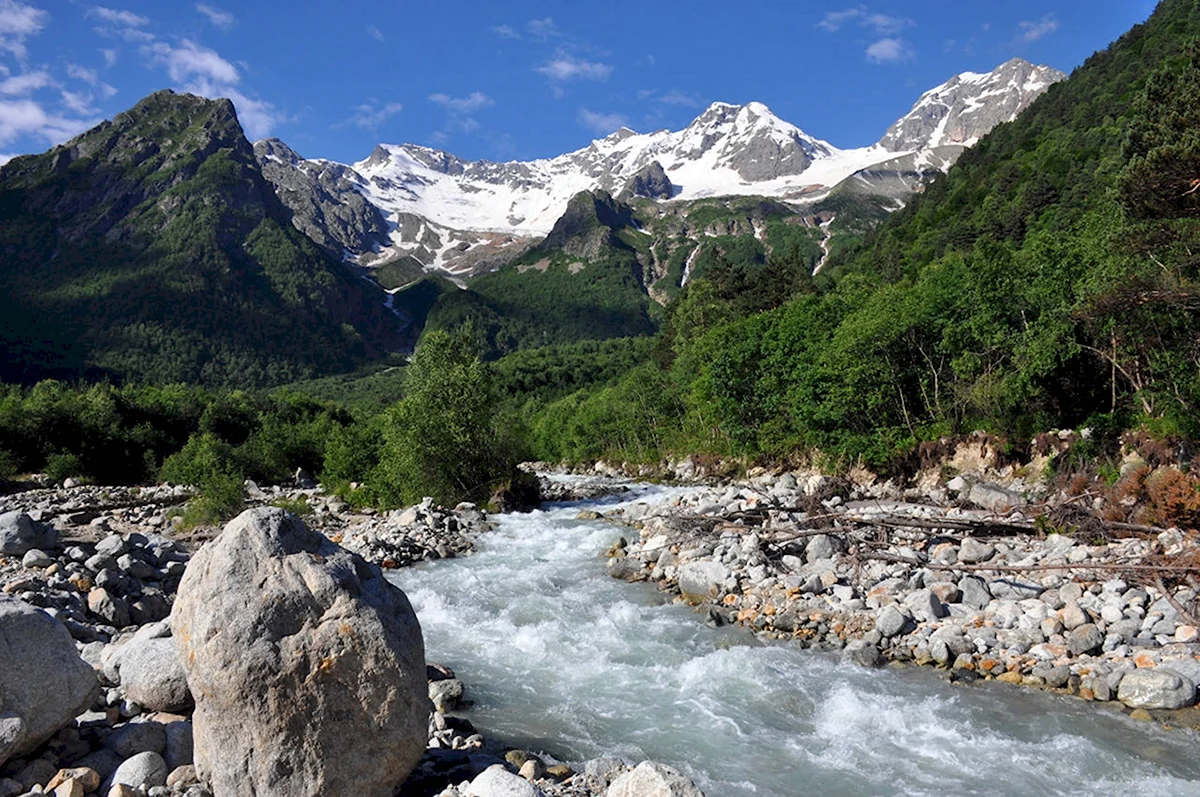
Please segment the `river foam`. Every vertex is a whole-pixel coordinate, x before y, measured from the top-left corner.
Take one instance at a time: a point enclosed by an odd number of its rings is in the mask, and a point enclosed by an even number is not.
[[[395,571],[389,576],[409,594],[423,626],[429,659],[458,669],[475,704],[469,716],[486,734],[574,761],[612,753],[636,760],[651,758],[687,771],[710,797],[789,797],[801,795],[1193,795],[1200,791],[1200,768],[1193,734],[1167,731],[1073,699],[995,685],[957,688],[923,669],[865,670],[793,645],[762,644],[740,629],[706,627],[691,608],[669,603],[653,586],[616,581],[605,574],[604,549],[630,530],[604,522],[575,520],[580,509],[611,508],[614,499],[501,517],[496,531],[481,538],[476,555]],[[641,487],[624,500],[670,501],[680,490]]]

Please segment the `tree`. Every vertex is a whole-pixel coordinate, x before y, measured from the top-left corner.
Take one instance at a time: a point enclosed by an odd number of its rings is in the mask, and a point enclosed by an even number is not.
[[[499,443],[491,420],[497,403],[490,373],[471,344],[470,330],[454,335],[440,331],[429,332],[416,352],[407,373],[406,396],[386,411],[382,421],[383,443],[380,462],[370,478],[370,487],[382,504],[395,506],[414,503],[429,495],[445,506],[461,501],[486,499],[494,486],[511,475],[515,462]]]

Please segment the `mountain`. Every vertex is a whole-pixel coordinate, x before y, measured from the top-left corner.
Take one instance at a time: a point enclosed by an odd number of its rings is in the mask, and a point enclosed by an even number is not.
[[[45,153],[15,158],[0,169],[0,336],[0,376],[6,381],[86,375],[160,382],[265,385],[347,368],[403,345],[402,320],[384,306],[385,295],[292,227],[295,214],[284,207],[262,172],[230,102],[162,91],[151,95],[126,112]],[[369,218],[374,210],[361,203],[362,216]],[[337,209],[356,206],[353,195]]]
[[[417,145],[380,145],[365,159],[351,166],[274,154],[286,147],[279,142],[260,142],[256,149],[265,173],[296,214],[296,225],[307,232],[320,221],[314,208],[352,188],[380,210],[389,228],[385,236],[360,224],[349,237],[338,228],[347,213],[329,212],[335,228],[309,235],[362,266],[371,267],[402,258],[464,280],[516,258],[537,239],[548,234],[572,198],[582,191],[600,190],[627,199],[638,197],[689,202],[713,197],[762,196],[784,200],[801,208],[829,195],[831,189],[853,177],[857,193],[883,196],[889,209],[953,162],[960,152],[1001,121],[1010,120],[1049,85],[1063,77],[1062,73],[1015,58],[987,74],[963,73],[929,92],[872,147],[842,150],[775,116],[765,105],[714,103],[682,131],[639,134],[624,128],[577,151],[549,159],[521,162],[466,161],[447,152]],[[316,181],[306,196],[295,196],[296,185]]]

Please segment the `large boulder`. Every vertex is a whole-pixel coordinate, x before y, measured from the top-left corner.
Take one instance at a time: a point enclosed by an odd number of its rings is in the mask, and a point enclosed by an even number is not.
[[[63,624],[42,611],[14,598],[0,595],[0,762],[33,750],[81,713],[89,709],[98,692],[98,682],[93,668],[78,655],[74,642]]]
[[[605,793],[605,797],[704,797],[703,792],[686,776],[672,768],[652,761],[644,761],[632,770],[620,776],[613,781]]]
[[[424,753],[429,712],[423,640],[417,619],[405,595],[385,580],[380,570],[307,528],[299,518],[275,507],[246,510],[193,557],[178,589],[170,623],[196,706],[193,722],[195,764],[200,777],[210,780],[217,795],[332,794],[390,797]]]
[[[1118,699],[1130,708],[1155,709],[1176,709],[1189,707],[1196,703],[1197,689],[1194,683],[1187,677],[1164,667],[1150,669],[1138,669],[1130,671],[1121,679],[1118,689]]]
[[[134,639],[122,649],[120,659],[120,680],[128,698],[145,708],[155,711],[173,711],[189,707],[192,701],[187,682],[187,675],[183,668],[175,641],[169,637],[164,638]]]
[[[694,603],[719,600],[724,590],[724,585],[731,575],[729,569],[719,562],[708,560],[698,560],[685,563],[679,567],[677,582],[681,594],[685,599]]]
[[[22,557],[32,549],[49,550],[55,546],[57,539],[57,530],[52,526],[34,521],[29,515],[17,510],[0,514],[0,555]]]

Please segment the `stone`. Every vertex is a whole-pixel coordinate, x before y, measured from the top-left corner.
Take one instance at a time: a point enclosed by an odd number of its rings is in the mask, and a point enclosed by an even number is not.
[[[977,505],[995,512],[1003,512],[1027,504],[1026,500],[1018,493],[1003,488],[993,484],[979,483],[971,485],[967,494],[968,500]]]
[[[197,708],[192,718],[195,766],[216,794],[350,794],[389,797],[425,753],[430,706],[421,629],[406,595],[383,578],[382,571],[309,529],[299,518],[273,506],[246,510],[194,555],[179,585],[170,624]]]
[[[111,786],[107,793],[107,797],[141,797],[141,791],[123,783],[116,783]]]
[[[453,712],[457,707],[464,694],[463,683],[457,679],[444,679],[428,683],[428,689],[429,697],[433,704],[434,710],[440,713]]]
[[[16,780],[20,783],[25,790],[30,790],[37,786],[45,786],[57,773],[57,768],[47,760],[39,758],[27,763],[16,776]]]
[[[172,770],[168,775],[167,780],[165,785],[173,789],[180,787],[185,787],[199,782],[195,767],[191,765],[183,765]]]
[[[112,785],[122,784],[137,789],[147,789],[154,786],[165,786],[168,772],[165,761],[160,755],[154,752],[144,752],[133,756],[124,761],[116,770],[111,779]]]
[[[166,745],[164,757],[170,770],[193,764],[194,756],[193,731],[191,722],[181,718],[174,721],[164,722],[164,730],[166,738]]]
[[[43,569],[53,564],[53,559],[45,552],[36,548],[32,548],[24,554],[22,561],[22,566],[27,569]]]
[[[544,793],[532,784],[521,777],[510,772],[502,764],[496,764],[487,768],[471,781],[465,792],[465,797],[543,797]]]
[[[66,769],[61,769],[50,782],[46,785],[47,789],[53,789],[66,780],[74,780],[80,784],[85,793],[91,793],[99,789],[102,779],[99,773],[93,769],[86,767],[75,767]]]
[[[1086,623],[1068,632],[1066,636],[1068,648],[1073,655],[1083,655],[1097,652],[1103,644],[1105,635],[1095,624]]]
[[[889,605],[880,611],[876,616],[875,627],[885,638],[891,638],[900,634],[911,625],[911,620],[894,605]]]
[[[106,741],[104,745],[125,759],[144,752],[154,752],[161,755],[166,750],[166,735],[164,727],[160,723],[139,721],[126,723],[115,728]]]
[[[916,619],[927,622],[945,617],[948,613],[945,607],[929,589],[921,589],[915,591],[905,598],[904,604],[909,607]]]
[[[16,511],[0,514],[0,555],[22,557],[32,549],[48,550],[54,548],[57,541],[57,530],[52,526],[34,521],[27,513]]]
[[[685,562],[679,566],[677,581],[681,595],[687,600],[694,602],[706,602],[719,598],[724,590],[724,583],[730,578],[730,572],[726,566],[718,562],[707,560]]]
[[[187,676],[180,661],[175,640],[168,638],[133,639],[121,649],[119,671],[121,684],[125,690],[127,697],[152,711],[173,711],[187,708],[192,702],[187,682]]]
[[[88,592],[87,601],[89,611],[109,624],[119,628],[127,627],[130,623],[128,606],[124,600],[111,594],[107,589],[100,587],[96,587]]]
[[[99,689],[95,671],[78,654],[74,642],[65,626],[41,610],[6,595],[0,595],[0,765],[9,758],[32,750],[89,708]]]
[[[614,757],[601,757],[586,761],[584,765],[584,774],[590,777],[597,778],[607,785],[630,769],[622,759]]]
[[[1088,614],[1073,600],[1067,603],[1059,612],[1059,616],[1063,626],[1067,631],[1071,631],[1089,622]]]
[[[808,562],[812,562],[825,559],[831,559],[836,552],[833,540],[829,535],[822,534],[811,537],[805,547],[805,557]]]
[[[651,761],[644,761],[632,770],[620,776],[613,781],[605,793],[605,797],[705,797],[699,788],[687,777],[673,768]]]
[[[975,576],[964,576],[958,583],[960,594],[960,603],[971,608],[982,610],[986,608],[993,598],[984,580]]]
[[[545,768],[542,762],[538,759],[534,758],[527,761],[520,767],[519,776],[530,782],[535,781],[545,775]]]
[[[966,537],[960,546],[958,554],[958,561],[967,564],[978,564],[989,560],[995,555],[995,547],[971,537]]]
[[[1117,692],[1117,699],[1128,707],[1138,709],[1177,709],[1189,707],[1196,703],[1196,686],[1190,679],[1164,667],[1150,669],[1136,669],[1127,672],[1121,680]]]

